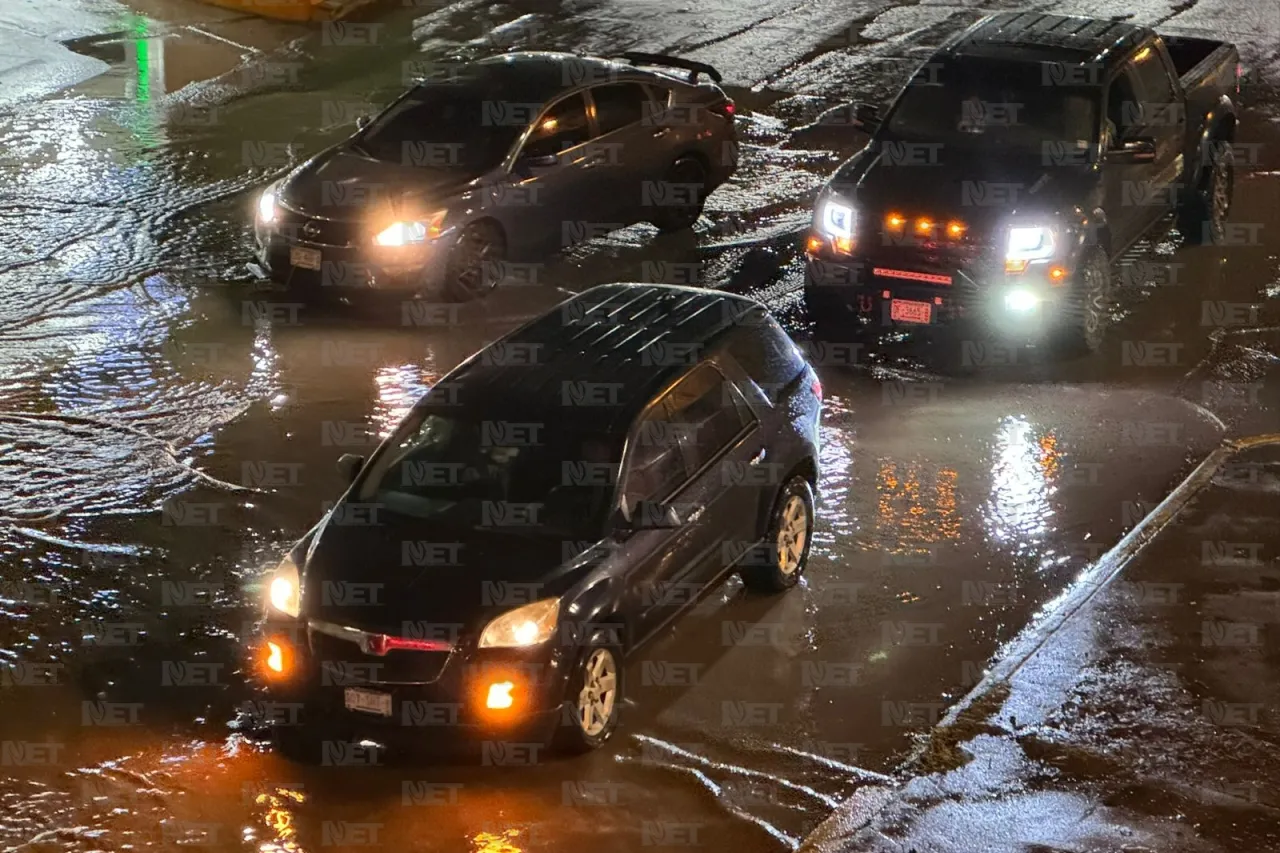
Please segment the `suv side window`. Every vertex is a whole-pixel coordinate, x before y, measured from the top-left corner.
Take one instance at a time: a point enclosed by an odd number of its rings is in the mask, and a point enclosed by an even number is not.
[[[1107,127],[1112,144],[1130,136],[1141,124],[1141,110],[1137,94],[1132,68],[1126,66],[1110,85],[1107,97]]]
[[[649,105],[649,97],[644,87],[637,83],[614,83],[598,86],[591,90],[591,95],[595,105],[596,115],[600,134],[603,135],[641,121],[652,109]]]
[[[679,441],[679,432],[673,428],[665,401],[653,407],[638,421],[631,437],[630,457],[623,478],[622,493],[629,507],[635,507],[638,501],[661,501],[670,496],[674,490],[685,482],[689,475]]]
[[[736,388],[717,370],[707,363],[695,368],[687,377],[674,387],[668,396],[672,421],[678,431],[689,437],[690,469],[696,472],[730,446],[756,419]]]
[[[581,94],[574,94],[556,103],[540,116],[535,124],[534,129],[525,142],[521,156],[526,157],[558,156],[562,151],[587,142],[590,136],[585,100]]]

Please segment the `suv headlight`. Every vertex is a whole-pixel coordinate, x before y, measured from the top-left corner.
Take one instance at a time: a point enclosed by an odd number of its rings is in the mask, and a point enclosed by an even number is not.
[[[296,619],[300,613],[300,571],[290,556],[285,556],[269,579],[267,600],[271,608]]]
[[[480,648],[507,648],[528,647],[544,643],[552,637],[558,623],[560,600],[556,598],[534,602],[503,614],[489,622],[482,632],[478,644]]]

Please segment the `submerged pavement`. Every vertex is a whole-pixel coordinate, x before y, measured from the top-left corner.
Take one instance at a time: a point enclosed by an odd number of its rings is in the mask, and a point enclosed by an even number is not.
[[[934,732],[913,763],[916,774],[903,785],[864,789],[844,806],[801,848],[807,851],[1015,851],[1038,850],[1210,851],[1265,850],[1280,848],[1280,565],[1274,526],[1280,514],[1280,433],[1224,451],[1175,497],[1186,502],[1167,517],[1158,509],[1152,520],[1167,526],[1085,592],[1090,596],[1049,632],[1028,631],[1029,654],[1016,654],[1004,677],[984,684],[966,699],[966,707]]]

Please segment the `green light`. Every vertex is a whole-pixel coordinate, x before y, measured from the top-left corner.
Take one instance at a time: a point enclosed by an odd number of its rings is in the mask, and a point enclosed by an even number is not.
[[[136,100],[142,103],[147,103],[151,100],[150,79],[149,43],[147,39],[135,39],[137,82],[135,96]]]

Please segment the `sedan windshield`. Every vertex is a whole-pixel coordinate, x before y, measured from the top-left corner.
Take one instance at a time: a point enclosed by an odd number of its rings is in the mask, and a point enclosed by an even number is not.
[[[359,489],[358,500],[384,505],[390,511],[440,524],[526,535],[592,539],[601,535],[617,476],[620,450],[601,438],[583,435],[556,425],[473,420],[436,412],[418,411],[402,424],[386,449],[372,465]]]
[[[886,130],[887,136],[903,140],[936,142],[966,148],[1002,148],[1037,153],[1054,144],[1073,149],[1087,148],[1097,139],[1097,92],[1091,89],[1054,85],[1039,63],[981,62],[970,60],[952,62],[939,67],[935,76],[910,84],[889,118]]]
[[[428,83],[420,86],[373,121],[356,142],[356,148],[375,159],[423,167],[460,168],[479,173],[498,166],[524,129],[524,124],[491,122],[487,120],[486,105],[497,102],[501,96],[493,91],[471,84]]]

